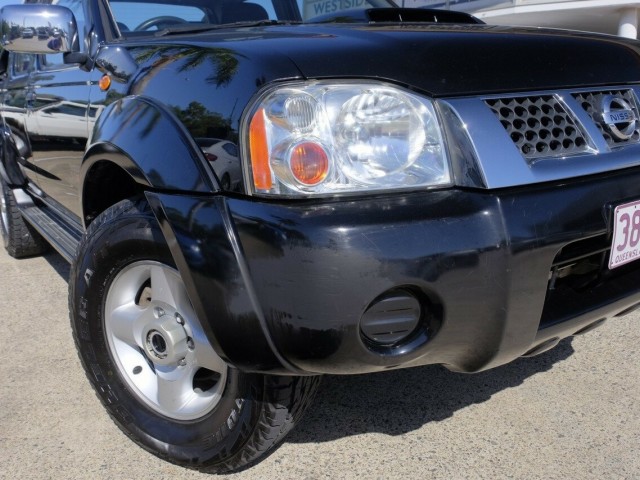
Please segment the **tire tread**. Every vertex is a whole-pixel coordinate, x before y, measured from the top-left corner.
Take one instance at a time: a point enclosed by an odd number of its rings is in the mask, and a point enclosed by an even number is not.
[[[260,418],[247,442],[237,455],[222,463],[200,469],[208,473],[225,473],[242,471],[261,461],[278,446],[301,419],[304,413],[313,400],[320,385],[322,376],[283,376],[265,375],[265,397]]]
[[[21,258],[39,255],[45,252],[49,248],[48,244],[44,239],[23,217],[16,203],[13,193],[7,185],[0,179],[3,183],[2,187],[6,200],[6,204],[8,220],[8,228],[6,232],[7,237],[5,243],[7,252],[14,258]]]

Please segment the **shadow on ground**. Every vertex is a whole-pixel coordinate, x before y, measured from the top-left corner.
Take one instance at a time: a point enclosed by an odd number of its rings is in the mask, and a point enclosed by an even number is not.
[[[315,401],[301,422],[287,438],[286,442],[299,443],[326,442],[349,436],[373,432],[391,435],[401,435],[418,429],[429,423],[441,421],[450,417],[457,411],[471,405],[487,401],[496,393],[522,384],[524,380],[538,373],[550,370],[554,364],[571,356],[574,352],[569,339],[561,342],[555,349],[533,358],[520,359],[508,365],[485,372],[471,375],[451,372],[440,366],[427,366],[374,374],[351,376],[329,376],[325,377]]]
[[[60,255],[54,250],[50,250],[45,254],[43,258],[47,261],[60,277],[66,282],[68,282],[70,269],[70,264]]]

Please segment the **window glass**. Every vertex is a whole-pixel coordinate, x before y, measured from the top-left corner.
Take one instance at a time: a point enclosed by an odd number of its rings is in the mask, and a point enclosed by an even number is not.
[[[231,143],[225,143],[222,148],[230,155],[236,157],[238,156],[238,150],[235,144]]]
[[[168,24],[191,23],[208,23],[208,17],[206,12],[202,9],[194,6],[152,3],[126,2],[115,1],[110,3],[111,9],[121,31],[121,32],[132,31],[138,29],[148,31],[156,30]]]
[[[248,0],[244,3],[251,4],[255,4],[259,5],[264,8],[267,14],[269,19],[276,20],[278,19],[277,15],[274,8],[272,0]]]
[[[68,102],[64,102],[59,105],[43,109],[43,112],[50,114],[60,114],[80,117],[84,117],[86,114],[86,106],[79,104],[75,104]]]

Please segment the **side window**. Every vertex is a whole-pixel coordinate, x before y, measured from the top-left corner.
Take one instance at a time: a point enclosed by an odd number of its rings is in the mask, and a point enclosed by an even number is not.
[[[13,53],[11,62],[12,76],[15,77],[26,76],[32,71],[35,65],[36,60],[36,56],[34,54],[18,53]]]
[[[86,19],[84,7],[84,2],[77,0],[58,0],[51,3],[69,8],[73,13],[76,20],[79,39],[79,44],[81,51],[85,50],[84,40],[86,37],[85,27],[86,23]],[[41,65],[42,69],[48,69],[59,68],[65,65],[63,59],[63,54],[59,53],[60,54],[49,54],[41,56]]]
[[[155,31],[167,26],[185,23],[208,23],[209,19],[208,14],[202,8],[191,5],[183,5],[176,1],[176,4],[164,3],[152,3],[129,1],[113,1],[109,4],[121,32],[138,31],[138,32],[149,31]]]
[[[72,102],[63,102],[56,106],[44,109],[42,110],[49,114],[64,115],[73,116],[81,118],[84,118],[86,114],[86,105],[76,104]]]
[[[236,145],[232,143],[225,143],[222,148],[230,155],[236,157],[238,156],[238,150]]]

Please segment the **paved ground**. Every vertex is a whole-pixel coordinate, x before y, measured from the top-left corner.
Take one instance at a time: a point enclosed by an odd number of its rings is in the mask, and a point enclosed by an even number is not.
[[[319,397],[301,425],[274,454],[249,471],[228,477],[234,479],[324,479],[348,478],[457,479],[475,478],[640,479],[640,374],[639,315],[630,315],[533,359],[522,360],[487,373],[470,376],[451,373],[440,367],[428,367],[366,376],[326,378]],[[134,445],[111,423],[85,379],[74,350],[67,315],[67,267],[57,254],[17,262],[0,251],[0,479],[179,479],[212,478],[162,462]]]

